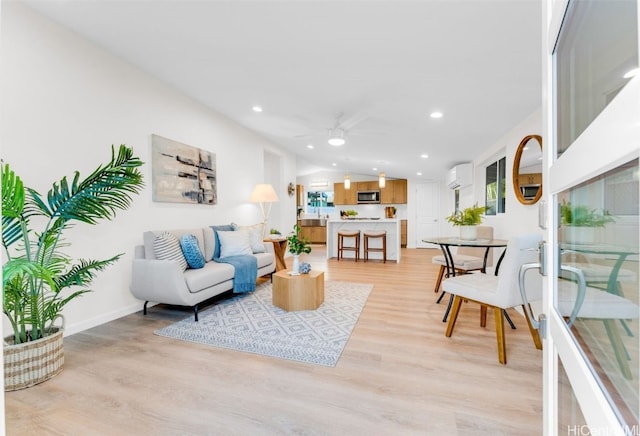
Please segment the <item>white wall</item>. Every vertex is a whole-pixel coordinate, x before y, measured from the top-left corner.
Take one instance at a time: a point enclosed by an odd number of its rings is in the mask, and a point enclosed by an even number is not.
[[[123,143],[133,147],[135,152],[147,164],[142,168],[147,185],[129,210],[119,213],[114,221],[92,226],[78,224],[65,235],[72,246],[66,250],[73,257],[103,259],[124,252],[123,258],[114,266],[99,274],[92,288],[94,292],[72,302],[65,311],[67,335],[141,309],[141,303],[128,292],[134,245],[142,243],[142,234],[145,230],[229,223],[250,224],[261,221],[259,207],[246,202],[255,184],[265,181],[277,181],[276,189],[282,202],[274,204],[275,227],[290,228],[295,219],[295,198],[286,196],[286,183],[295,180],[295,156],[178,92],[171,87],[126,63],[16,2],[3,2],[1,22],[2,99],[0,104],[2,157],[22,178],[25,184],[45,194],[54,182],[76,170],[85,175],[110,158],[110,145]],[[150,134],[156,134],[216,153],[218,177],[218,204],[214,206],[161,203],[152,202],[151,189]],[[271,156],[265,163],[265,152]]]
[[[485,203],[485,167],[500,158],[506,156],[506,213],[486,217],[483,223],[494,227],[494,238],[509,239],[515,235],[529,232],[538,233],[543,232],[538,226],[538,205],[523,205],[517,199],[513,190],[512,175],[512,169],[515,153],[520,142],[525,136],[532,134],[541,135],[542,127],[542,111],[538,110],[510,130],[496,142],[487,146],[479,156],[473,160],[474,168],[474,185],[461,189],[460,196],[460,208],[472,206],[476,201],[480,206]],[[442,214],[441,227],[441,235],[454,235],[458,233],[458,229],[450,225],[445,219],[454,209],[454,192],[447,187],[443,180],[442,186],[441,205]],[[543,138],[543,148],[545,145],[545,138]]]

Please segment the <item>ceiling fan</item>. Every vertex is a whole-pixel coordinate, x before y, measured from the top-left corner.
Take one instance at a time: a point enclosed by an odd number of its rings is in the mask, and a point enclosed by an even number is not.
[[[358,134],[358,132],[353,132],[352,129],[358,124],[366,120],[370,116],[363,114],[355,115],[348,119],[342,120],[345,114],[341,112],[336,115],[334,125],[324,131],[315,133],[310,135],[309,134],[296,136],[296,138],[305,138],[311,136],[328,134],[327,142],[333,146],[341,146],[345,144],[347,140],[347,135]]]

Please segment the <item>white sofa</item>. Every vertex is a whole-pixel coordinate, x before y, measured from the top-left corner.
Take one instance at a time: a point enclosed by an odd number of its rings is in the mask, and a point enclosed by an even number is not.
[[[167,230],[179,239],[182,235],[189,234],[195,235],[198,241],[198,245],[205,259],[205,264],[203,268],[182,270],[178,262],[169,260],[160,260],[156,258],[154,250],[154,239],[166,231],[148,231],[143,234],[144,245],[136,246],[132,269],[132,277],[130,289],[134,296],[144,301],[143,312],[147,313],[147,303],[152,302],[193,307],[195,320],[198,321],[198,308],[199,304],[213,297],[233,289],[234,267],[229,264],[212,261],[216,242],[214,231],[211,227],[198,228],[173,230]],[[271,274],[275,271],[276,264],[272,244],[265,244],[266,252],[253,254],[257,259],[258,277]]]

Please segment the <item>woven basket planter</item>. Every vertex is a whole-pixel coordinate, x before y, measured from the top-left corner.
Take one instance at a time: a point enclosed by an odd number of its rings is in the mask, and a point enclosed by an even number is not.
[[[6,337],[4,347],[4,377],[5,391],[12,391],[26,388],[43,382],[56,375],[62,371],[64,361],[63,344],[63,328],[57,328],[54,333],[38,340],[15,345],[13,336]]]

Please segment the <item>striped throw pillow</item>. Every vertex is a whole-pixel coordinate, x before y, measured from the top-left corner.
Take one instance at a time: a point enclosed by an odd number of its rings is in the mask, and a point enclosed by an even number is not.
[[[153,242],[155,258],[162,260],[169,260],[178,262],[179,266],[183,272],[187,269],[187,262],[183,254],[179,241],[176,236],[169,232],[164,232],[155,238]]]

